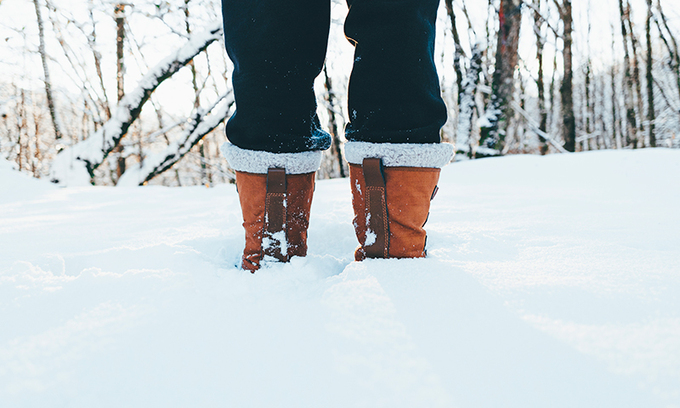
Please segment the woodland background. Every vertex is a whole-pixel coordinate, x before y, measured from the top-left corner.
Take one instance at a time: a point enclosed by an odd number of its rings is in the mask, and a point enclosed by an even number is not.
[[[95,0],[0,0],[0,157],[14,163],[17,170],[68,185],[65,168],[77,164],[87,170],[88,182],[98,185],[160,184],[169,186],[212,185],[233,181],[233,173],[218,151],[225,139],[223,124],[234,109],[229,76],[232,68],[222,45],[220,2],[181,0],[124,3]],[[680,55],[678,47],[680,12],[674,0],[491,0],[487,1],[443,0],[440,8],[435,58],[450,119],[442,130],[442,139],[456,144],[456,161],[510,154],[546,154],[605,149],[632,149],[658,146],[680,148]],[[319,178],[344,177],[347,173],[342,160],[343,131],[346,120],[346,87],[352,64],[352,48],[343,37],[342,25],[347,8],[343,0],[334,0],[332,29],[326,66],[316,82],[320,117],[335,141],[325,156]]]

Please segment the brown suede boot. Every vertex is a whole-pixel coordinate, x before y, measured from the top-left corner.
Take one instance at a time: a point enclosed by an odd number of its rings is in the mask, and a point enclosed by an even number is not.
[[[355,231],[360,244],[355,253],[355,260],[360,261],[366,258],[412,258],[425,257],[426,232],[423,228],[428,218],[431,199],[436,195],[440,168],[410,167],[383,167],[381,158],[364,158],[362,165],[350,164],[350,175],[353,207],[355,215],[354,222]]]
[[[307,252],[307,233],[311,204],[315,183],[315,173],[287,175],[283,168],[270,168],[267,174],[258,174],[236,171],[236,182],[244,220],[245,238],[245,245],[242,261],[242,269],[255,272],[266,255],[282,262],[288,262],[292,256],[305,256]]]

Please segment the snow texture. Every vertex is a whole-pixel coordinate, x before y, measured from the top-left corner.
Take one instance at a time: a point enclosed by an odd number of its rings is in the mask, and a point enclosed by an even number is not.
[[[680,191],[680,150],[644,149],[538,156],[521,155],[460,162],[443,168],[428,224],[428,257],[424,259],[352,261],[355,241],[349,179],[318,181],[311,211],[308,257],[268,265],[254,274],[238,269],[244,242],[238,195],[234,186],[170,188],[155,186],[127,188],[93,187],[62,188],[25,176],[0,160],[0,404],[2,408],[64,407],[77,408],[108,407],[144,408],[217,407],[280,408],[320,407],[601,408],[680,407]]]
[[[269,168],[284,168],[287,174],[304,174],[314,172],[319,169],[323,155],[322,151],[315,151],[295,153],[272,153],[264,151],[258,151],[243,149],[236,146],[226,141],[221,147],[222,153],[231,167],[237,171],[258,174],[266,174]]]
[[[450,162],[453,155],[453,145],[447,143],[425,144],[414,144],[406,143],[402,144],[382,143],[373,143],[352,141],[345,144],[345,157],[348,162],[354,164],[362,164],[364,158],[381,158],[384,166],[389,167],[416,167],[441,168]]]
[[[222,38],[222,23],[219,21],[214,23],[205,31],[191,36],[187,42],[148,71],[140,81],[135,89],[125,95],[112,113],[112,117],[100,128],[88,138],[61,151],[53,161],[50,178],[54,182],[64,186],[86,185],[90,183],[92,171],[102,163],[106,157],[115,147],[139,114],[143,105],[148,99],[153,91],[166,79],[171,76],[197,55],[208,47],[212,42]]]
[[[377,237],[374,231],[370,230],[368,230],[367,229],[366,234],[365,246],[369,246],[373,245],[376,241]]]
[[[284,230],[279,231],[273,234],[267,233],[264,234],[262,242],[263,248],[279,248],[282,254],[288,254],[288,243],[284,225]],[[279,262],[274,258],[267,256],[265,256],[264,262]]]
[[[498,156],[502,153],[495,149],[484,146],[478,146],[475,150],[476,153],[481,155],[484,156],[490,157],[491,156]]]

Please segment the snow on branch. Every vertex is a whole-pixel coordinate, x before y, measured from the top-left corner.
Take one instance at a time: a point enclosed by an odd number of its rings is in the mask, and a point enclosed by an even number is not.
[[[456,136],[456,153],[455,160],[458,161],[464,160],[472,157],[472,153],[470,143],[475,105],[475,95],[477,91],[479,80],[479,75],[482,69],[482,47],[477,43],[472,46],[472,54],[465,78],[461,82],[458,122]]]
[[[138,118],[143,106],[157,87],[165,80],[169,78],[187,64],[197,55],[222,36],[222,26],[220,21],[212,24],[208,30],[191,36],[188,42],[165,58],[149,71],[140,81],[136,89],[125,95],[116,108],[110,120],[105,123],[102,127],[85,140],[65,149],[59,153],[52,164],[51,181],[63,185],[84,185],[89,184],[95,170],[118,144],[134,121]]]
[[[208,109],[198,109],[191,117],[189,126],[185,129],[177,140],[169,144],[163,152],[145,158],[143,162],[130,167],[121,177],[118,181],[117,186],[130,186],[141,185],[169,169],[190,151],[203,137],[214,129],[225,120],[234,104],[233,92],[223,96]]]
[[[540,129],[539,125],[535,121],[520,105],[513,101],[510,106],[523,117],[531,130],[548,141],[558,152],[563,153],[569,153],[563,146],[550,135]]]

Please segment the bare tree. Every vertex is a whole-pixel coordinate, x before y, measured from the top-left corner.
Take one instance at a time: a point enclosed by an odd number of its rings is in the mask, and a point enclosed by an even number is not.
[[[521,19],[521,0],[501,0],[498,16],[499,20],[499,31],[497,37],[497,44],[495,66],[492,82],[492,92],[481,127],[480,145],[475,156],[482,157],[500,155],[503,150],[507,128],[507,122],[512,112],[509,105],[514,93],[514,75],[518,60],[518,49]]]
[[[39,32],[39,53],[41,57],[42,64],[44,75],[44,82],[48,107],[50,114],[56,139],[61,139],[63,136],[58,115],[56,111],[52,89],[52,85],[49,68],[47,60],[47,55],[45,45],[45,39],[44,24],[41,11],[41,7],[38,0],[33,0],[35,8]]]
[[[170,77],[211,44],[221,38],[221,22],[216,22],[203,33],[192,35],[188,42],[160,62],[141,79],[136,89],[125,95],[118,105],[110,120],[101,128],[87,139],[60,152],[54,161],[51,173],[51,180],[56,183],[82,183],[94,176],[94,170],[99,167],[128,131],[133,122],[137,119],[145,102],[149,99],[154,90],[165,80]]]
[[[659,33],[661,39],[665,45],[668,52],[668,65],[675,77],[676,87],[677,94],[680,101],[680,51],[675,37],[669,27],[666,16],[662,8],[660,0],[657,0],[657,10],[659,15],[659,19],[656,19],[656,23]]]
[[[630,10],[627,6],[627,1],[624,7],[624,0],[618,0],[621,23],[621,27],[624,55],[624,65],[623,69],[624,81],[623,94],[626,111],[626,144],[637,144],[637,123],[635,111],[635,106],[633,102],[634,94],[633,89],[634,89],[632,69],[631,58],[629,48],[629,28],[627,25],[628,18],[627,17]]]
[[[563,58],[563,76],[560,88],[562,121],[564,145],[565,149],[570,152],[575,152],[576,132],[576,126],[574,110],[573,89],[572,47],[573,43],[572,36],[573,30],[572,7],[571,0],[554,0],[554,3],[557,7],[562,24],[563,29],[561,38],[563,43],[563,48],[562,52]]]
[[[584,108],[583,112],[585,137],[583,138],[582,151],[590,150],[597,144],[597,140],[593,141],[593,120],[594,116],[593,111],[594,105],[591,97],[593,93],[593,86],[592,61],[588,58],[584,67]]]
[[[326,91],[325,98],[326,96],[327,109],[329,117],[329,129],[332,139],[330,154],[333,158],[333,166],[337,171],[338,176],[342,178],[348,177],[344,166],[344,162],[341,148],[342,142],[338,122],[338,118],[339,106],[333,85],[333,83],[328,71],[328,66],[324,64],[324,86]]]
[[[92,31],[86,36],[89,46],[92,51],[93,59],[97,77],[99,80],[99,84],[101,88],[102,99],[102,103],[107,120],[111,118],[111,112],[110,103],[106,91],[106,87],[104,81],[104,77],[101,66],[101,54],[97,48],[97,42],[96,23],[94,17],[92,0],[90,0],[88,4],[88,14],[90,22],[92,26]]]
[[[119,104],[125,95],[124,83],[125,73],[125,39],[126,35],[125,30],[125,4],[116,4],[114,7],[114,17],[116,24],[116,66],[117,100]],[[111,151],[117,156],[115,162],[115,183],[125,173],[126,167],[126,160],[123,154],[123,146],[119,144]]]
[[[460,106],[461,100],[461,96],[463,92],[463,75],[461,65],[462,67],[462,60],[464,57],[463,49],[461,44],[460,37],[457,30],[455,14],[453,8],[453,0],[445,0],[445,4],[447,12],[451,25],[451,31],[454,41],[454,69],[456,74],[457,92],[458,95],[457,102]]]
[[[212,185],[212,176],[207,164],[207,158],[205,152],[206,139],[202,138],[198,142],[198,147],[200,159],[201,184],[208,186]],[[188,63],[191,73],[192,83],[192,87],[194,91],[194,109],[200,109],[200,98],[201,90],[198,83],[198,73],[194,62],[193,60]],[[184,0],[183,10],[186,34],[191,35],[192,31],[190,21],[190,16],[189,5],[191,0]]]
[[[540,118],[539,121],[539,129],[543,132],[547,132],[547,116],[544,78],[543,59],[545,40],[542,33],[542,28],[544,20],[541,14],[541,0],[532,0],[532,4],[534,9],[534,29],[536,40],[536,55],[538,66],[538,70],[536,82],[538,90],[538,106]],[[539,148],[541,155],[545,155],[548,151],[548,144],[546,139],[539,135],[539,139],[540,143]]]
[[[676,37],[670,28],[664,11],[663,10],[660,0],[658,0],[656,6],[657,14],[655,17],[655,24],[658,30],[659,38],[664,44],[667,54],[664,59],[664,71],[669,74],[652,78],[657,85],[656,88],[669,109],[675,113],[675,121],[667,128],[676,129],[680,124],[680,54]],[[670,76],[669,80],[660,85],[658,81],[663,79],[663,76]],[[673,139],[671,135],[671,144]]]
[[[648,127],[648,132],[647,137],[651,147],[656,147],[655,124],[654,86],[653,75],[652,71],[653,65],[653,57],[651,35],[652,7],[652,0],[647,0],[647,14],[645,30],[646,44],[647,51],[646,66],[647,103],[648,105],[647,117]]]
[[[473,121],[475,110],[475,98],[482,68],[482,47],[478,44],[472,45],[472,55],[464,78],[462,82],[462,91],[460,95],[458,120],[455,145],[456,149],[456,161],[466,158],[472,158],[472,150],[471,141]]]
[[[634,88],[634,99],[636,115],[638,127],[635,135],[640,135],[643,134],[643,121],[644,115],[642,90],[639,57],[638,49],[639,45],[638,39],[634,31],[634,27],[631,16],[631,9],[630,2],[626,0],[627,4],[627,10],[626,17],[629,30],[628,31],[631,47],[632,77]],[[639,136],[636,136],[632,144],[632,148],[643,147],[644,145],[644,139],[639,141]]]
[[[175,142],[171,143],[161,153],[146,158],[145,162],[132,166],[119,180],[119,186],[142,185],[166,171],[180,160],[209,133],[219,126],[228,116],[234,104],[234,94],[230,93],[221,97],[210,108],[206,109],[197,108],[191,118],[187,121],[189,125]]]

